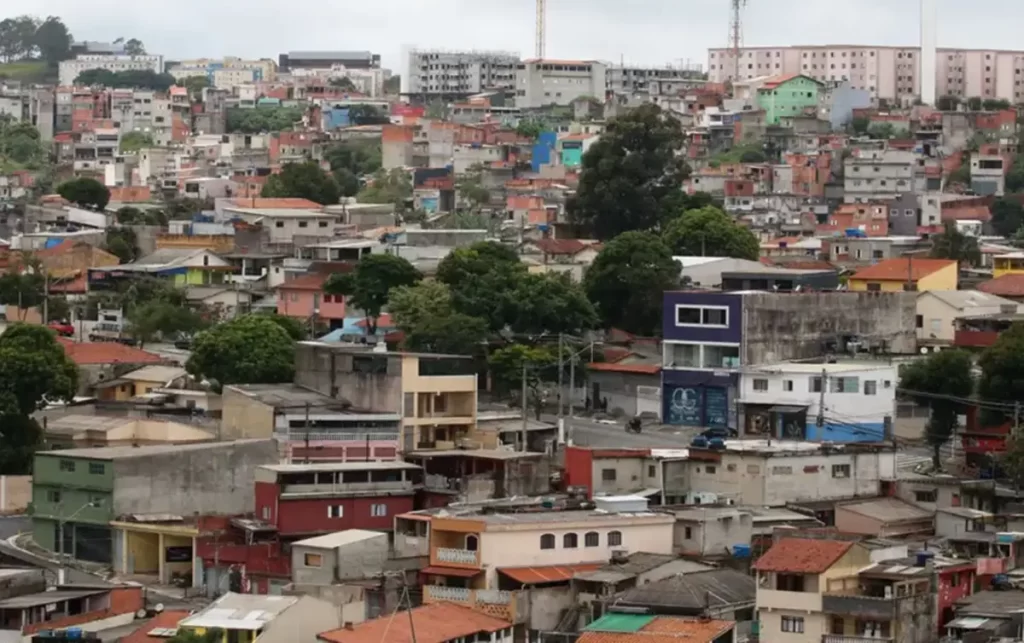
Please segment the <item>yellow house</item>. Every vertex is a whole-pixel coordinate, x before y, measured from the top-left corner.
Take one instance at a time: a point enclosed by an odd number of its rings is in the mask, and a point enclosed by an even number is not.
[[[998,278],[1008,274],[1024,274],[1024,252],[1016,252],[993,256],[993,278]]]
[[[456,358],[445,360],[421,359],[420,355],[406,353],[402,355],[401,376],[402,404],[402,439],[411,441],[413,449],[453,449],[459,447],[459,440],[476,438],[477,404],[477,376],[472,373],[472,361]]]
[[[152,365],[143,367],[125,374],[116,379],[103,382],[96,387],[99,399],[106,401],[126,401],[136,397],[145,395],[158,388],[170,388],[175,383],[185,378],[188,374],[184,368],[174,366]]]
[[[860,270],[849,278],[848,286],[851,291],[897,292],[907,290],[913,291],[958,290],[958,262],[953,260],[907,257],[885,260]]]

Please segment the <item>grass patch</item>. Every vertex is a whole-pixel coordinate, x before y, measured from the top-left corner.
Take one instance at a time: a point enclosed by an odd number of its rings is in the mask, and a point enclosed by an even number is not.
[[[24,82],[41,81],[45,80],[48,75],[48,67],[46,61],[16,61],[18,62],[4,63],[0,64],[0,78],[5,78]]]

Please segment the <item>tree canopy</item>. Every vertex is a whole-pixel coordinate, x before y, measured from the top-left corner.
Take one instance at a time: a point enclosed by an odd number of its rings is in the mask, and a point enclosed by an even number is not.
[[[932,410],[925,430],[925,440],[933,450],[933,462],[936,469],[941,468],[940,449],[950,438],[958,425],[958,416],[965,412],[966,405],[962,400],[973,395],[974,383],[972,373],[973,362],[970,355],[961,350],[943,350],[903,366],[900,372],[900,387],[902,393],[922,404],[928,404]]]
[[[15,169],[38,169],[48,161],[47,149],[42,144],[39,132],[31,123],[24,121],[17,121],[7,113],[0,113],[0,171],[8,167]]]
[[[369,334],[376,334],[377,321],[383,309],[387,304],[390,291],[395,288],[412,285],[422,280],[422,274],[405,259],[391,254],[372,254],[361,259],[356,266],[354,271],[349,273],[335,273],[328,279],[324,286],[325,293],[344,296],[350,305],[362,310],[368,318],[367,330]]]
[[[411,176],[407,170],[400,168],[395,168],[389,171],[382,169],[377,170],[367,184],[357,195],[357,200],[361,203],[375,203],[379,204],[390,203],[394,204],[397,210],[403,210],[407,200],[411,199],[413,191]]]
[[[54,68],[60,62],[70,57],[72,37],[67,28],[60,18],[51,15],[44,20],[26,15],[0,20],[0,59],[8,62],[41,58],[50,68]]]
[[[978,387],[979,397],[987,402],[998,404],[1002,403],[1008,408],[1024,398],[1024,324],[1018,323],[1000,334],[996,342],[983,353],[978,362],[981,372]],[[1004,412],[990,406],[982,408],[982,423],[991,426],[1003,423],[1012,412]]]
[[[45,279],[37,262],[34,267],[23,272],[9,271],[0,276],[0,303],[8,307],[8,312],[13,308],[18,310],[19,320],[23,320],[28,309],[37,307],[42,304],[45,298]]]
[[[294,341],[281,325],[266,316],[251,314],[215,326],[198,334],[194,341],[192,354],[185,366],[193,375],[215,381],[221,386],[239,383],[280,383],[292,381],[294,373]]]
[[[101,86],[109,88],[122,88],[145,89],[161,92],[167,92],[175,83],[174,77],[169,74],[156,72],[152,70],[130,70],[115,72],[104,69],[92,69],[81,72],[75,80],[75,85],[94,86]]]
[[[521,390],[524,367],[526,374],[527,392],[528,400],[522,400],[523,412],[527,412],[528,404],[533,404],[538,420],[541,413],[542,395],[540,385],[543,380],[543,371],[556,368],[557,358],[555,352],[546,347],[520,344],[511,345],[495,350],[487,360],[496,389],[507,394]]]
[[[110,191],[104,184],[94,179],[86,177],[81,177],[66,181],[57,187],[57,193],[64,199],[81,207],[102,211],[110,201]]]
[[[570,220],[577,226],[597,239],[608,240],[626,231],[655,229],[663,222],[678,215],[683,182],[689,175],[689,168],[680,154],[685,141],[679,121],[653,104],[645,104],[608,123],[606,131],[583,156],[577,194],[566,204]]]
[[[722,210],[713,206],[708,206],[695,210],[688,210],[668,224],[663,235],[666,244],[675,256],[693,256],[726,257],[751,260],[757,260],[760,253],[760,244],[752,232],[746,228],[738,225],[736,221]]]
[[[392,290],[389,297],[388,309],[395,324],[405,335],[404,343],[407,350],[448,354],[474,355],[479,352],[488,335],[487,322],[483,319],[462,314],[454,310],[451,293],[447,285],[438,281],[423,281],[415,285],[400,287]]]
[[[578,335],[595,327],[599,321],[595,309],[580,286],[572,281],[568,274],[547,273],[543,274],[521,274],[507,297],[507,322],[513,332],[522,334],[559,333]]]
[[[659,335],[662,327],[662,306],[663,292],[679,286],[681,266],[675,261],[667,245],[655,233],[635,231],[622,234],[606,244],[584,275],[584,289],[596,307],[604,326],[646,336]]]
[[[46,327],[32,324],[12,324],[0,337],[0,416],[13,415],[27,416],[43,408],[49,402],[70,401],[77,392],[78,378],[77,366],[66,354],[63,347],[57,342],[55,333]]]
[[[1008,197],[1002,197],[995,200],[990,208],[992,217],[991,224],[997,234],[1007,237],[1011,236],[1024,225],[1024,206],[1014,198]]]
[[[309,161],[302,163],[288,163],[284,165],[280,173],[270,175],[262,191],[262,197],[291,198],[304,198],[323,205],[333,205],[339,202],[341,195],[341,191],[335,179],[315,162]]]
[[[253,134],[291,130],[298,123],[302,121],[304,110],[298,107],[266,107],[262,106],[255,108],[228,108],[227,113],[227,132]]]
[[[382,111],[374,105],[356,104],[349,107],[349,120],[352,125],[378,125],[390,123],[390,118],[387,113]]]
[[[198,312],[186,306],[176,305],[168,301],[159,299],[149,301],[133,307],[128,315],[129,327],[132,335],[142,345],[160,338],[169,338],[179,333],[192,334],[209,325]]]
[[[981,262],[981,254],[978,239],[960,232],[954,221],[945,221],[943,232],[932,237],[931,258],[955,260],[964,265],[975,266]]]
[[[513,249],[496,242],[488,241],[457,249],[446,256],[438,265],[436,279],[450,287],[454,309],[462,314],[486,320],[489,330],[496,332],[504,329],[509,323],[509,295],[516,287],[520,278],[526,274],[526,269]]]
[[[120,150],[124,153],[133,153],[145,148],[152,147],[154,143],[152,136],[146,132],[132,131],[126,133],[121,137],[120,144]]]

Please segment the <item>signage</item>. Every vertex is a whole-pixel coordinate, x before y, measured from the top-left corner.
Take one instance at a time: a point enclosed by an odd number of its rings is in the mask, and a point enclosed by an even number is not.
[[[188,545],[189,546],[170,546],[165,549],[165,562],[191,562],[193,553],[192,546]]]
[[[718,387],[705,389],[705,407],[706,423],[708,427],[721,428],[727,428],[729,419],[728,396],[726,389]]]
[[[697,427],[702,426],[702,414],[701,393],[700,389],[691,387],[675,387],[668,390],[666,409],[667,423],[674,425],[693,426]]]

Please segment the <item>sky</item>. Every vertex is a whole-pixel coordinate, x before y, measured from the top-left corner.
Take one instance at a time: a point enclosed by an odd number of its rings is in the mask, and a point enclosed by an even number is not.
[[[382,55],[383,65],[400,74],[403,45],[456,50],[481,49],[511,51],[530,58],[534,52],[535,0],[332,0],[291,4],[280,0],[89,0],[26,0],[17,4],[18,12],[61,16],[76,39],[111,41],[119,37],[141,39],[151,53],[163,54],[167,59],[234,56],[275,59],[288,50],[369,50]],[[552,58],[595,59],[649,65],[692,63],[707,64],[707,48],[728,46],[730,0],[548,0],[547,55]],[[803,44],[850,44],[913,45],[919,43],[918,0],[749,0],[744,15],[744,45],[752,46]],[[1024,22],[1024,0],[939,0],[939,46],[1009,49],[1024,49],[1018,25]]]

